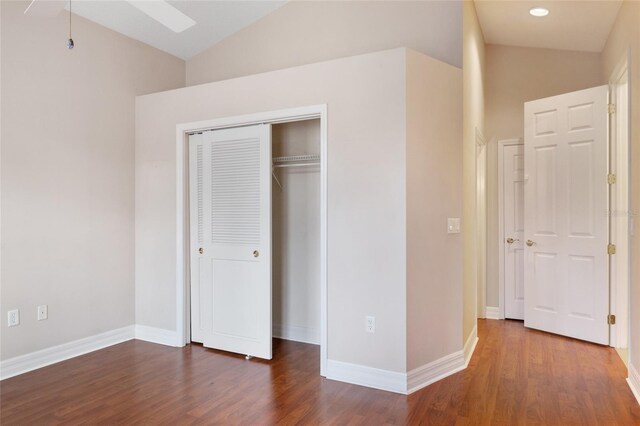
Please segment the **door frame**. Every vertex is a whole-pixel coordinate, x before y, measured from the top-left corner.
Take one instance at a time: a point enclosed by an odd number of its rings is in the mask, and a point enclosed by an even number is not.
[[[520,145],[524,146],[524,142],[523,138],[506,139],[498,140],[498,226],[499,244],[498,248],[499,286],[498,290],[499,298],[498,315],[499,319],[505,319],[505,284],[504,269],[505,263],[503,245],[505,239],[504,230],[504,189],[503,185],[504,173],[503,167],[504,155],[504,149],[508,146],[515,146]]]
[[[176,125],[176,261],[176,307],[177,341],[180,347],[190,343],[190,282],[189,269],[190,261],[189,238],[188,143],[189,134],[210,130],[261,124],[273,124],[316,119],[320,119],[320,347],[320,374],[325,377],[328,352],[328,333],[327,264],[327,216],[328,162],[327,155],[328,149],[327,130],[328,126],[327,105],[322,104],[272,111],[267,111],[250,114],[184,123]]]
[[[609,149],[610,155],[609,172],[616,174],[617,182],[610,187],[609,209],[610,223],[610,242],[616,245],[616,254],[610,257],[610,313],[617,315],[616,324],[611,326],[610,339],[610,346],[618,348],[629,348],[630,332],[630,253],[629,228],[631,220],[630,213],[630,152],[631,118],[630,114],[631,90],[629,59],[630,52],[626,51],[624,56],[614,69],[609,79],[610,102],[616,106],[616,112],[609,115],[610,132],[609,137]],[[626,77],[626,105],[620,108],[618,96],[620,81]],[[626,285],[619,285],[619,277],[626,274]],[[620,126],[626,126],[626,132],[620,133]]]
[[[487,262],[487,211],[488,207],[487,188],[487,179],[488,146],[482,131],[476,127],[475,130],[476,153],[476,245],[478,254],[477,261],[477,314],[478,318],[486,318]]]

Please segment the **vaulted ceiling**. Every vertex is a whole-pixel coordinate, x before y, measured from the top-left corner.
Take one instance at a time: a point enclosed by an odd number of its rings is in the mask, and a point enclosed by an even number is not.
[[[231,1],[213,0],[205,1],[128,1],[114,0],[108,1],[72,0],[71,5],[73,13],[132,38],[184,59],[189,59],[234,33],[251,24],[284,5],[287,0]],[[41,16],[55,16],[69,8],[69,1],[47,0],[34,0],[26,13]],[[176,32],[143,11],[150,6],[157,10],[160,18],[165,17],[168,21],[193,20],[195,24],[180,32]]]
[[[138,1],[111,0],[107,1],[73,0],[71,5],[73,13],[118,32],[184,59],[189,59],[286,4],[287,0],[263,0],[245,1],[231,0],[163,1],[156,0]],[[597,52],[602,50],[623,0],[541,0],[475,0],[476,10],[486,43],[491,44]],[[154,2],[187,20],[194,20],[195,24],[180,32],[175,32],[147,14],[143,10]],[[43,16],[54,16],[69,8],[69,0],[33,0],[26,13]],[[550,11],[548,16],[541,18],[533,17],[528,13],[531,7],[544,6]]]

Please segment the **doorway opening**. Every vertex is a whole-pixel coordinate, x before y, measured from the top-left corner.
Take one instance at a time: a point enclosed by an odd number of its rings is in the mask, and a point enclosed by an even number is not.
[[[272,184],[272,300],[273,337],[320,345],[320,213],[320,145],[320,123],[317,119],[272,125],[273,180]]]
[[[486,309],[487,265],[487,151],[488,151],[486,139],[480,129],[475,128],[476,152],[476,208],[477,220],[476,227],[477,231],[476,235],[477,259],[477,311],[479,319],[487,316]]]
[[[499,319],[509,319],[524,320],[524,176],[524,145],[521,139],[498,140],[498,187],[499,239],[500,243],[499,247]]]
[[[628,242],[631,217],[629,207],[629,153],[628,138],[629,128],[628,89],[626,66],[620,66],[613,76],[609,87],[603,86],[532,102],[545,103],[536,117],[537,121],[526,123],[525,127],[531,140],[537,137],[540,147],[522,146],[522,142],[516,139],[499,142],[499,219],[500,241],[499,264],[500,318],[527,319],[521,305],[527,306],[524,296],[527,273],[533,274],[545,271],[543,262],[555,258],[549,243],[536,251],[537,244],[548,237],[558,241],[563,234],[574,239],[574,253],[570,254],[563,275],[568,274],[567,294],[573,294],[569,311],[570,320],[575,322],[582,317],[587,320],[581,333],[578,326],[559,329],[551,326],[542,329],[616,347],[626,363],[629,326],[629,279],[630,267]],[[580,152],[591,143],[589,138],[569,136],[570,154],[568,171],[574,170],[578,173],[567,181],[577,183],[566,196],[555,198],[558,186],[555,181],[549,182],[556,174],[554,162],[548,173],[538,176],[538,186],[529,188],[529,205],[519,197],[528,192],[519,188],[533,183],[547,152],[555,148],[556,128],[543,129],[545,114],[549,115],[555,111],[553,101],[586,94],[590,91],[603,93],[591,100],[580,103],[578,98],[567,110],[569,135],[601,128],[599,140],[608,139],[597,156],[580,156]],[[533,312],[544,311],[545,315],[558,315],[552,288],[533,286],[536,306],[526,308]],[[598,104],[598,125],[581,125],[580,120],[587,122],[587,118],[579,115],[580,109],[590,107]],[[561,206],[570,213],[573,208],[578,215],[570,215],[565,229],[557,228],[556,213]],[[523,239],[540,264],[531,265],[517,255],[521,250]],[[588,277],[603,276],[593,282],[593,290],[583,292],[581,300],[577,284],[584,285],[588,280],[583,270],[590,271]],[[537,206],[551,204],[551,215],[547,210],[535,215]],[[554,277],[555,266],[546,273],[544,283]],[[588,252],[589,244],[597,240],[598,245]],[[565,206],[555,203],[554,199],[566,200]],[[519,166],[520,162],[529,165],[529,172]],[[532,225],[547,228],[532,232]],[[589,165],[595,157],[600,159],[598,164]],[[529,230],[527,237],[523,237],[527,222]],[[606,289],[596,283],[609,282]],[[600,210],[607,210],[609,216],[600,215]],[[546,181],[547,185],[541,194],[540,186]],[[580,268],[572,267],[571,262],[580,264]],[[596,338],[590,335],[600,328]],[[528,326],[539,328],[530,321]],[[581,198],[587,201],[580,205]],[[594,197],[599,194],[597,204]]]
[[[628,65],[628,60],[626,56],[614,71],[609,81],[610,93],[610,126],[610,161],[609,168],[613,183],[610,187],[609,202],[610,229],[611,243],[615,245],[615,255],[610,257],[610,269],[611,313],[615,315],[615,324],[612,325],[610,345],[616,348],[624,362],[628,365],[629,320],[630,301],[629,297],[630,285],[630,256],[629,241],[632,224],[629,193],[630,187],[630,164],[629,129],[630,123]]]
[[[320,344],[320,375],[325,375],[327,354],[327,105],[319,105],[183,124],[177,126],[177,193],[177,246],[176,315],[180,347],[191,342],[190,267],[191,263],[189,211],[189,160],[188,141],[190,135],[215,130],[239,128],[257,125],[266,125],[272,129],[273,142],[269,177],[273,199],[269,214],[273,218],[268,225],[274,229],[272,298],[273,312],[270,323],[274,326],[269,332],[275,337]],[[309,196],[308,203],[293,198],[295,194]],[[288,213],[293,214],[293,221],[282,221]],[[306,279],[308,286],[293,287]],[[313,153],[295,154],[311,148]],[[314,250],[305,250],[312,245]]]

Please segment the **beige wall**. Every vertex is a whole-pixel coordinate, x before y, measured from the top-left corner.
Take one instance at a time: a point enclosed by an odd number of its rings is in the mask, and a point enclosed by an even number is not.
[[[485,55],[483,35],[478,22],[474,4],[470,1],[465,1],[463,13],[464,25],[463,37],[464,49],[463,78],[463,102],[464,108],[462,161],[463,165],[463,215],[462,220],[463,242],[463,331],[462,338],[465,343],[476,325],[477,311],[478,265],[479,252],[477,242],[476,175],[476,129],[484,133],[485,71]]]
[[[292,1],[259,21],[227,38],[208,50],[187,61],[187,85],[191,85],[220,80],[322,61],[399,47],[408,47],[460,68],[462,61],[461,1]]]
[[[76,47],[72,52],[66,49],[68,17],[40,18],[23,15],[28,2],[3,2],[1,6],[2,165],[2,258],[0,311],[2,315],[1,360],[133,324],[134,320],[134,141],[135,95],[179,87],[184,85],[184,61],[74,16],[74,34]],[[6,328],[6,311],[20,308],[21,325]],[[36,305],[48,304],[49,320],[36,322]]]
[[[498,159],[497,140],[519,138],[524,136],[524,102],[596,86],[603,84],[601,76],[600,54],[559,50],[513,47],[494,45],[486,45],[486,130],[485,135],[488,141],[488,223],[487,256],[487,306],[498,307],[499,303],[498,278],[498,252],[501,248],[498,233]]]
[[[462,84],[462,70],[409,50],[407,55],[407,140],[406,149],[407,281],[407,369],[412,370],[461,349],[462,319],[462,235],[447,233],[447,218],[460,218],[462,211]]]
[[[308,105],[327,104],[328,108],[328,353],[330,359],[398,372],[406,372],[406,324],[405,127],[406,49],[395,50],[319,63],[139,97],[136,110],[136,323],[176,331],[176,124]],[[376,334],[367,334],[364,327],[366,315],[376,316]]]
[[[603,63],[603,81],[608,81],[613,71],[629,51],[630,55],[631,111],[631,132],[630,136],[631,158],[630,168],[631,176],[631,209],[633,217],[633,230],[630,243],[631,251],[630,334],[630,362],[634,367],[636,371],[640,371],[640,217],[640,153],[640,2],[627,0],[623,3],[602,55]]]
[[[137,101],[136,180],[136,323],[171,330],[176,330],[175,290],[175,210],[176,124],[314,104],[328,104],[328,359],[404,373],[408,364],[426,363],[461,349],[461,316],[460,235],[446,235],[446,216],[458,217],[461,211],[459,145],[460,102],[459,70],[404,48],[325,62],[140,97]],[[412,170],[407,170],[406,157],[409,149],[421,156],[421,163],[439,167],[449,182],[446,189],[433,182],[427,182],[416,161]],[[415,200],[408,190],[419,192],[427,187],[443,200],[442,205],[425,213],[425,194]],[[406,251],[409,246],[430,253],[440,248],[439,256],[423,255],[409,263]],[[414,138],[410,149],[407,145],[408,108],[422,108],[411,120]],[[408,317],[417,352],[407,360],[407,321]],[[412,313],[407,312],[407,276],[409,268],[415,279],[412,286]],[[369,315],[376,316],[376,334],[365,333],[364,318]],[[408,101],[407,90],[433,95],[426,105],[414,96]],[[435,242],[418,241],[407,226],[409,219],[421,236],[427,235]],[[417,270],[430,272],[429,281],[415,275]],[[429,157],[424,156],[424,140],[429,140]],[[426,120],[430,125],[427,130],[418,120]],[[410,177],[415,186],[407,187]],[[443,110],[435,115],[436,105]]]

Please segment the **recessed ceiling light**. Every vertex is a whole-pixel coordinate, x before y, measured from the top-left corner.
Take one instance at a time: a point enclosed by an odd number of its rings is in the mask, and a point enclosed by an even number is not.
[[[548,15],[549,14],[549,10],[543,7],[534,7],[529,10],[530,15],[537,17],[544,17]]]

